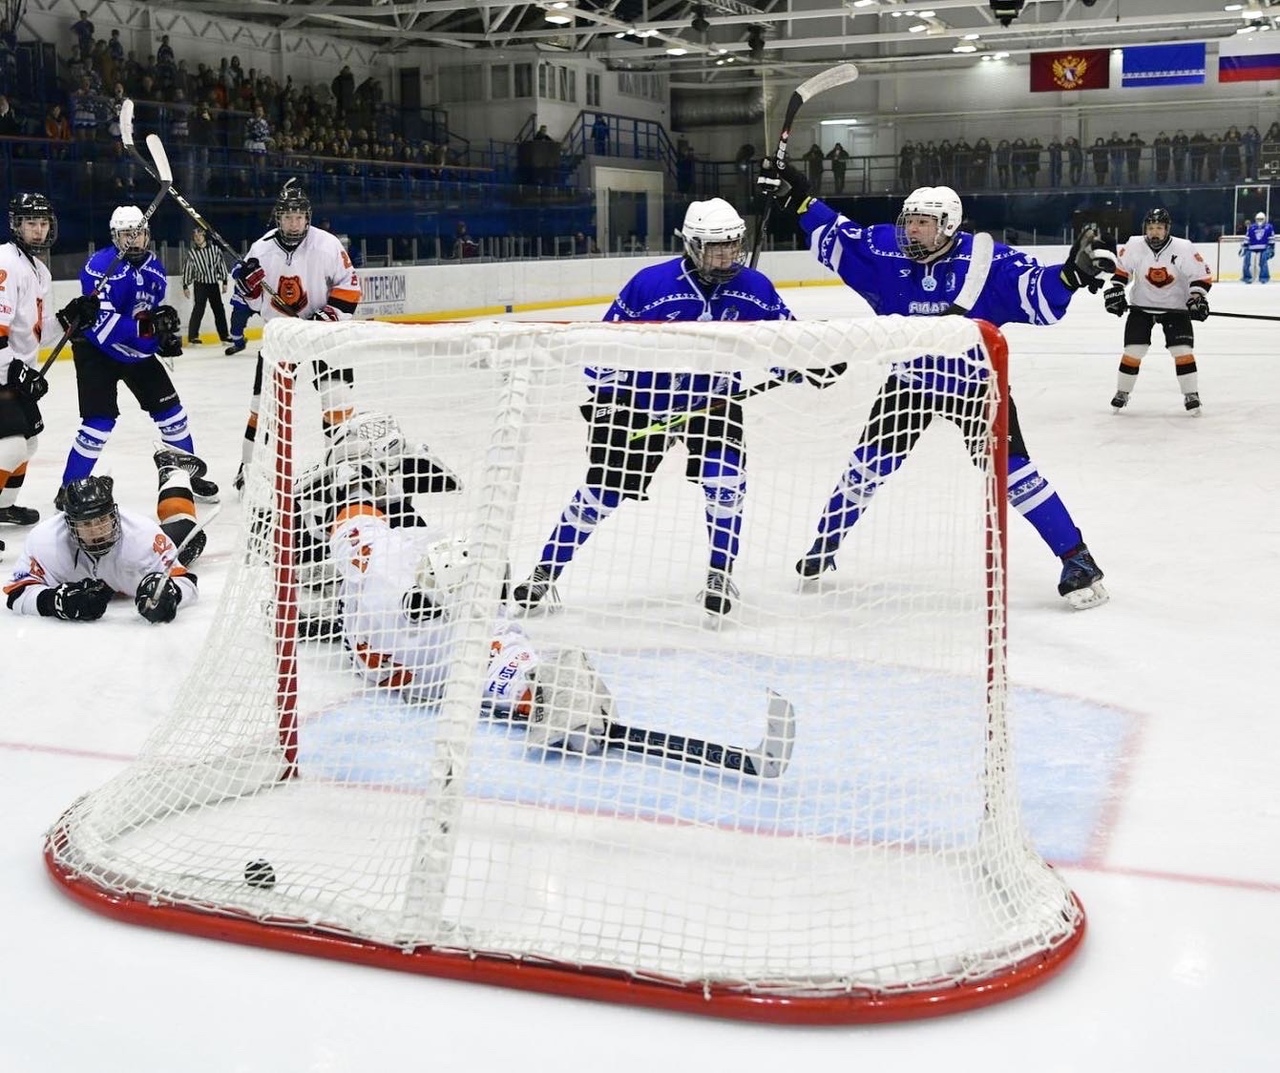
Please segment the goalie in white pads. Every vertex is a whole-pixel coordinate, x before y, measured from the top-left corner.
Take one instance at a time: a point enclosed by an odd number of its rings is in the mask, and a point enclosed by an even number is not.
[[[468,568],[468,544],[433,527],[396,528],[380,510],[366,503],[353,503],[340,511],[331,530],[331,558],[339,575],[343,641],[357,673],[374,689],[392,691],[411,704],[433,704],[441,700],[453,658],[458,594]],[[616,723],[612,695],[581,648],[538,649],[517,622],[500,618],[492,625],[489,659],[479,707],[490,718],[524,723],[529,743],[548,750],[595,755],[612,746],[648,755],[768,778],[780,776],[789,762],[794,740],[794,713],[788,701],[770,692],[765,738],[752,750]]]

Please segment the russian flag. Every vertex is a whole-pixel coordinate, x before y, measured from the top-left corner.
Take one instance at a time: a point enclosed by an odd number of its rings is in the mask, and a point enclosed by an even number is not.
[[[1219,46],[1218,81],[1222,83],[1274,80],[1280,80],[1280,34],[1268,32],[1247,34],[1236,34],[1221,41]]]

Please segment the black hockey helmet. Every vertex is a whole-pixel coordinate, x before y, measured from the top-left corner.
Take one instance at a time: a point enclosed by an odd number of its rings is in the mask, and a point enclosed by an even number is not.
[[[1143,220],[1143,233],[1149,247],[1158,252],[1167,244],[1172,234],[1172,221],[1170,213],[1161,206],[1148,211]],[[1149,230],[1152,224],[1163,225],[1164,230],[1162,235],[1153,236]]]
[[[51,248],[57,238],[57,218],[51,202],[45,194],[30,192],[21,192],[13,195],[9,203],[9,224],[12,241],[25,251],[32,255],[44,252]],[[46,220],[48,224],[48,231],[44,240],[35,242],[29,241],[23,236],[21,225],[26,220]]]
[[[288,251],[295,249],[305,238],[311,223],[312,204],[305,190],[297,178],[291,178],[286,181],[277,197],[273,212],[273,219],[276,229],[275,239],[282,248]],[[292,225],[287,231],[282,224],[282,217],[287,214],[303,214],[306,220],[300,229]]]
[[[113,495],[113,479],[108,476],[90,476],[68,483],[62,490],[63,508],[69,530],[83,551],[95,557],[105,554],[120,540],[122,530],[119,510]]]

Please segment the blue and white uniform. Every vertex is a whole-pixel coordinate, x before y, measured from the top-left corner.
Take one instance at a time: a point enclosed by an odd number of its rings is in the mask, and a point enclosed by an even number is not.
[[[1269,283],[1269,261],[1272,255],[1275,231],[1272,224],[1264,218],[1260,221],[1256,220],[1248,227],[1242,247],[1243,265],[1242,280],[1246,283],[1253,283],[1253,268],[1256,263],[1258,283]]]
[[[877,399],[866,427],[819,521],[815,543],[798,567],[803,576],[813,576],[831,567],[841,541],[867,507],[876,490],[903,463],[932,416],[954,419],[968,435],[967,421],[985,394],[985,372],[961,359],[924,355],[895,365]],[[863,227],[815,198],[798,217],[814,255],[882,315],[939,315],[948,311],[960,293],[970,268],[973,236],[959,231],[942,254],[927,262],[910,258],[900,248],[896,226],[887,223]],[[1074,292],[1062,280],[1062,265],[1041,266],[1028,255],[996,242],[988,278],[968,316],[1000,326],[1009,323],[1053,325],[1063,317]],[[1008,501],[1031,523],[1056,557],[1065,557],[1083,544],[1082,535],[1050,483],[1040,475],[1027,452],[1011,397],[1009,407]],[[974,409],[966,410],[965,395]]]

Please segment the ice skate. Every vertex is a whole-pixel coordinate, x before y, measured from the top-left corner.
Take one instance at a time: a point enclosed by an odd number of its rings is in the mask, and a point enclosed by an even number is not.
[[[731,579],[727,570],[713,568],[708,571],[705,588],[701,594],[701,600],[705,610],[710,614],[718,616],[725,616],[731,611],[733,599],[738,597],[739,591]]]
[[[796,564],[796,571],[804,582],[813,581],[829,570],[836,570],[835,555],[835,548],[829,545],[821,538],[817,538],[808,551]]]
[[[189,475],[192,492],[196,499],[205,502],[213,503],[219,501],[219,486],[214,482],[204,478],[208,465],[196,455],[169,444],[161,443],[156,445],[156,450],[152,458],[158,469],[162,471],[167,468],[181,468]]]
[[[512,602],[519,608],[527,612],[534,611],[545,603],[552,606],[559,604],[560,600],[554,584],[554,578],[550,569],[544,565],[538,564],[526,580],[516,585],[511,594]]]
[[[39,511],[32,508],[20,506],[15,504],[8,507],[0,508],[0,524],[6,524],[25,527],[36,525],[40,519]]]
[[[1118,390],[1112,399],[1110,405],[1117,410],[1123,409],[1128,404],[1130,396],[1130,392],[1121,390]]]
[[[1198,392],[1188,392],[1184,394],[1184,406],[1187,412],[1192,416],[1199,417],[1201,414],[1201,404]]]
[[[1101,582],[1104,575],[1094,560],[1086,545],[1082,543],[1062,556],[1063,569],[1058,588],[1059,594],[1064,597],[1073,609],[1080,610],[1092,608],[1108,601],[1109,595]]]
[[[229,345],[225,348],[224,353],[227,356],[232,356],[245,350],[247,344],[245,338],[233,338],[229,341]]]

